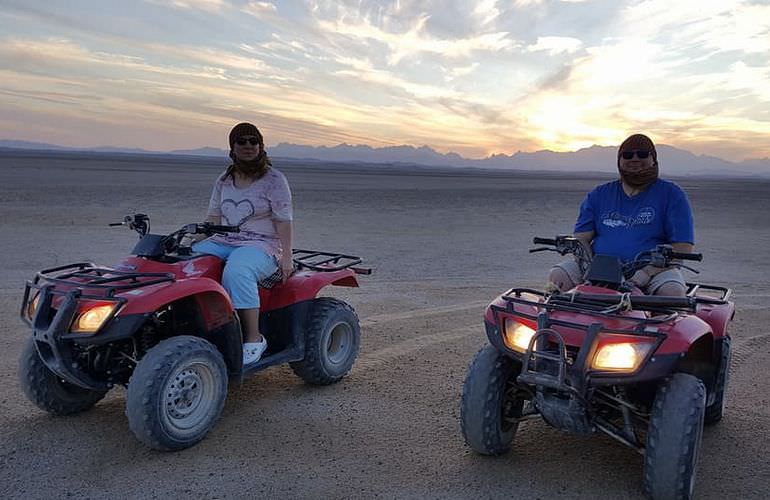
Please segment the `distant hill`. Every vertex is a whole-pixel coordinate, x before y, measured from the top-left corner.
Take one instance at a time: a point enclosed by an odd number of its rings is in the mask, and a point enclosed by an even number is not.
[[[447,167],[526,170],[531,171],[589,171],[605,173],[616,173],[616,160],[617,146],[593,146],[570,152],[557,152],[546,150],[534,152],[518,152],[511,155],[499,154],[482,159],[467,159],[455,153],[442,154],[429,147],[398,146],[375,148],[369,146],[342,144],[333,147],[300,145],[285,143],[267,147],[270,155],[274,157],[341,163],[345,162],[436,166]],[[657,149],[663,175],[680,176],[751,176],[770,177],[770,158],[747,160],[739,163],[727,161],[713,156],[699,155],[667,145],[658,145]],[[54,151],[89,151],[111,153],[158,154],[184,155],[227,158],[228,151],[211,147],[163,152],[108,146],[92,148],[69,148],[56,145],[24,141],[0,140],[0,148],[49,150]]]

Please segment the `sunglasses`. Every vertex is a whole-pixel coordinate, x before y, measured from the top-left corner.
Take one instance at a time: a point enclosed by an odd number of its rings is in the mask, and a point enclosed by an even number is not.
[[[629,151],[624,151],[621,153],[621,157],[626,160],[631,160],[635,155],[640,159],[647,159],[651,155],[651,151],[645,150],[633,150]]]
[[[252,145],[258,145],[259,143],[259,139],[255,137],[247,138],[245,138],[241,137],[243,138],[239,138],[235,141],[238,145],[242,146],[247,144],[247,142]]]

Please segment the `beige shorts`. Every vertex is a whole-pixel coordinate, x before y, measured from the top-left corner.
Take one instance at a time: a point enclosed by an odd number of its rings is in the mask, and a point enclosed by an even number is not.
[[[680,269],[675,267],[671,267],[653,276],[650,281],[642,290],[647,294],[654,294],[664,284],[670,282],[675,282],[681,284],[686,290],[686,281]],[[569,276],[573,283],[578,284],[582,283],[584,280],[577,263],[574,259],[569,259],[556,264],[554,267],[561,269]]]

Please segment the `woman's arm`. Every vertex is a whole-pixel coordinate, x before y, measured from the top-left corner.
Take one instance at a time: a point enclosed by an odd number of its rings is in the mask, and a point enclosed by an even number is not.
[[[281,257],[279,261],[279,266],[283,274],[283,282],[285,283],[293,271],[292,244],[292,221],[287,221],[273,220],[274,225],[280,242],[282,250]]]

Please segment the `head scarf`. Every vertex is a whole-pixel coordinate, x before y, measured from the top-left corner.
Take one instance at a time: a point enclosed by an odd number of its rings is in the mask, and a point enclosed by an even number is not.
[[[271,166],[271,162],[264,149],[264,140],[262,135],[255,125],[246,122],[242,122],[234,126],[229,135],[230,157],[234,163],[228,167],[224,177],[232,176],[234,171],[238,171],[246,176],[260,178],[266,173],[268,168]],[[257,157],[252,160],[243,160],[238,158],[235,154],[234,150],[236,141],[240,138],[246,136],[252,136],[257,137],[259,144],[259,151]]]
[[[656,149],[652,140],[644,134],[633,134],[623,141],[618,150],[618,168],[621,179],[630,186],[636,188],[643,188],[651,184],[657,180],[659,172]],[[652,165],[646,165],[642,167],[631,167],[627,165],[621,166],[621,154],[626,151],[650,151],[653,160]]]

